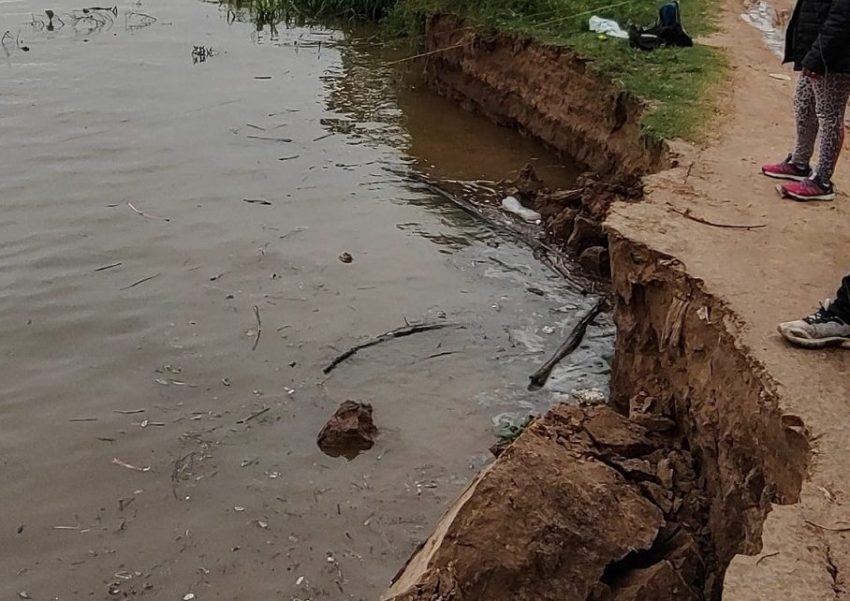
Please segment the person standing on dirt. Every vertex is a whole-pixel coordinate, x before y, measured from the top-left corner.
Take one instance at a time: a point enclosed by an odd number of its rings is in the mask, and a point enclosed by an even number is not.
[[[826,301],[816,313],[798,320],[779,324],[779,332],[791,343],[806,348],[814,348],[835,347],[850,348],[850,273],[844,279],[834,301]]]
[[[795,146],[791,154],[782,163],[766,165],[762,168],[763,175],[794,182],[780,186],[780,193],[797,201],[833,200],[835,196],[832,177],[844,140],[844,115],[850,92],[850,0],[798,0],[786,34],[785,63],[793,63],[795,71],[801,71],[794,98],[797,136]],[[810,165],[818,133],[820,137],[818,164],[813,171]]]

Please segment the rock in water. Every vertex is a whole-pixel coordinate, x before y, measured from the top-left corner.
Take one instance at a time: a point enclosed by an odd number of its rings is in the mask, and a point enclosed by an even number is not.
[[[323,452],[332,457],[343,456],[350,460],[362,452],[371,449],[378,431],[373,422],[371,405],[352,401],[344,401],[318,435],[317,444]]]

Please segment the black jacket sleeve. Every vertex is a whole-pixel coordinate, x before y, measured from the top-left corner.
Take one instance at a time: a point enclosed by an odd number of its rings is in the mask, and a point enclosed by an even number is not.
[[[817,39],[802,61],[802,66],[818,74],[825,74],[830,72],[835,64],[846,58],[850,53],[850,0],[833,0],[827,19],[821,27]]]

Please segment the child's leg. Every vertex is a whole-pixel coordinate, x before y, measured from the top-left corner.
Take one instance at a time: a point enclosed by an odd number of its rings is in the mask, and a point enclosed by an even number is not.
[[[828,74],[812,80],[815,93],[817,118],[819,125],[821,139],[819,147],[819,158],[816,173],[819,178],[825,182],[830,182],[844,142],[844,116],[850,92],[850,74]]]
[[[807,168],[814,151],[815,142],[817,138],[819,126],[816,109],[817,105],[814,86],[811,78],[801,75],[798,81],[793,102],[796,122],[796,144],[792,154],[791,162],[798,167]]]

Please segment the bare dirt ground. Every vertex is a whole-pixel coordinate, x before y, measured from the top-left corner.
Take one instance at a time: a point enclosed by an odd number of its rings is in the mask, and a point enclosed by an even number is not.
[[[803,486],[799,503],[774,508],[764,524],[762,553],[755,557],[736,556],[727,572],[723,599],[850,599],[846,584],[850,561],[850,512],[848,508],[850,445],[845,432],[850,413],[848,405],[850,354],[837,351],[814,352],[792,349],[776,334],[777,323],[810,313],[821,299],[831,295],[850,266],[850,235],[846,227],[850,205],[850,178],[846,156],[835,175],[840,197],[832,204],[798,204],[778,198],[773,183],[758,174],[761,163],[783,158],[793,140],[793,116],[790,108],[795,76],[768,50],[759,32],[740,19],[741,4],[729,1],[722,22],[723,33],[711,40],[727,50],[734,71],[716,137],[703,147],[680,147],[680,167],[649,179],[646,202],[635,204],[617,204],[607,225],[630,239],[682,260],[690,274],[705,281],[705,288],[726,303],[744,322],[740,341],[778,383],[785,415],[801,417],[814,449],[810,478]],[[765,224],[763,228],[747,230],[712,227],[687,218],[670,209],[691,210],[691,215],[722,224]],[[790,82],[771,75],[790,74]]]

